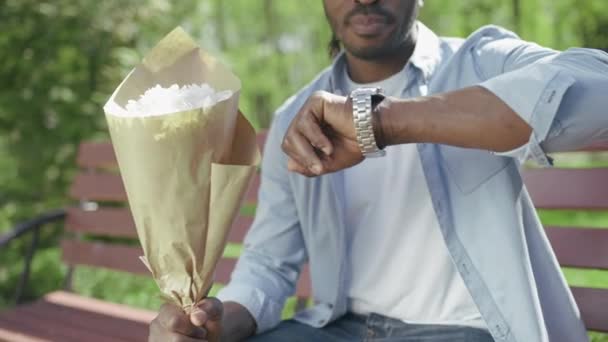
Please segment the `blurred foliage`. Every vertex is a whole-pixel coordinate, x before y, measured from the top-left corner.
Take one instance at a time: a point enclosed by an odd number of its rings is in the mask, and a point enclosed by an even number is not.
[[[241,108],[258,128],[268,126],[274,109],[330,62],[326,48],[330,33],[320,1],[238,0],[125,0],[121,1],[65,0],[0,0],[0,235],[18,222],[49,209],[68,205],[67,189],[75,171],[75,156],[79,142],[85,140],[108,139],[101,107],[112,91],[126,74],[155,43],[175,26],[181,25],[208,49],[230,65],[243,81]],[[466,36],[482,25],[493,23],[515,30],[525,39],[559,49],[571,46],[582,46],[608,49],[608,0],[504,0],[500,1],[480,0],[456,1],[427,0],[421,15],[421,20],[441,35]],[[28,288],[26,295],[33,298],[60,286],[65,270],[60,261],[56,246],[62,227],[58,225],[42,234],[42,250],[37,256],[33,271],[33,287]],[[0,306],[7,305],[14,291],[28,239],[21,239],[0,252]],[[84,293],[105,297],[100,289],[111,283],[120,283],[120,279],[85,271],[75,279],[90,286],[80,287]],[[125,285],[111,290],[123,294],[122,301],[147,307],[138,286]]]

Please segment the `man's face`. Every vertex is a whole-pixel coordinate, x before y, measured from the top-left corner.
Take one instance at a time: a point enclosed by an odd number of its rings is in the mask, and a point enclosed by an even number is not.
[[[365,1],[343,0],[324,0],[324,9],[332,29],[337,39],[341,41],[345,49],[354,56],[362,59],[371,60],[378,59],[393,53],[402,46],[416,19],[418,11],[418,0],[369,0]]]

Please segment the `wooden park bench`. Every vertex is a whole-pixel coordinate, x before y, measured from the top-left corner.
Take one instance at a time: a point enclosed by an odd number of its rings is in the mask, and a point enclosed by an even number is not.
[[[27,283],[30,263],[35,251],[40,229],[49,222],[65,219],[65,235],[61,243],[64,261],[68,266],[65,290],[51,293],[32,303],[21,304],[5,312],[0,312],[0,340],[23,341],[146,341],[148,333],[148,325],[155,315],[153,312],[85,297],[70,292],[71,275],[75,267],[84,265],[146,275],[148,271],[138,258],[143,253],[137,244],[133,220],[125,207],[126,195],[116,168],[114,153],[109,143],[84,143],[80,146],[77,162],[82,171],[75,177],[69,195],[75,202],[75,206],[47,214],[18,226],[6,236],[0,238],[0,248],[12,240],[28,233],[32,235],[32,242],[26,257],[26,263],[17,294],[18,299]],[[582,170],[540,169],[524,171],[524,178],[538,208],[608,210],[608,168]],[[608,270],[608,230],[546,227],[548,234],[560,262],[564,266],[601,269]],[[572,288],[588,329],[608,332],[608,289]],[[235,220],[229,241],[240,244],[253,219],[250,215],[242,214]],[[311,296],[308,271],[306,267],[297,285],[298,308],[303,307]],[[221,284],[227,284],[236,259],[222,258],[217,268],[216,281]],[[255,204],[260,179],[258,175],[253,181],[246,199],[247,205]],[[261,146],[265,137],[262,133],[258,140]]]
[[[138,243],[134,222],[126,205],[126,194],[118,172],[114,153],[110,143],[82,143],[79,149],[77,163],[81,170],[74,179],[69,194],[75,205],[66,209],[52,212],[18,226],[6,236],[0,238],[0,247],[28,232],[32,234],[32,243],[26,257],[26,266],[17,291],[17,303],[28,280],[30,263],[35,251],[41,226],[61,219],[65,220],[65,236],[61,239],[62,259],[68,266],[65,289],[47,294],[41,299],[32,303],[22,304],[6,312],[0,312],[0,340],[17,341],[84,341],[90,342],[113,341],[147,341],[149,323],[156,316],[154,312],[80,296],[70,291],[72,274],[75,268],[81,265],[96,267],[149,276],[149,272],[139,258],[143,253]],[[241,244],[253,220],[251,209],[248,214],[240,214],[234,222],[228,242]],[[237,259],[221,258],[216,270],[216,284],[227,284]],[[297,308],[303,308],[310,297],[309,274],[305,267],[297,289]],[[254,207],[261,178],[257,173],[246,195],[245,206]],[[261,146],[264,142],[265,133],[257,136]]]

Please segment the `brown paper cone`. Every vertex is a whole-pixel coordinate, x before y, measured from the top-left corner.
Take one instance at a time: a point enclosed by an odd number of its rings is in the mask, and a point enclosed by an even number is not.
[[[253,128],[238,110],[240,82],[227,68],[199,48],[187,34],[178,28],[163,39],[127,77],[117,89],[104,108],[114,148],[141,244],[145,253],[144,261],[150,270],[164,297],[187,309],[204,297],[213,281],[213,271],[223,251],[232,222],[240,206],[241,200],[260,159]],[[232,90],[233,96],[207,110],[199,109],[156,116],[134,117],[120,116],[128,100],[136,99],[148,89],[158,84],[167,87],[173,84],[182,85],[208,83],[217,90]]]

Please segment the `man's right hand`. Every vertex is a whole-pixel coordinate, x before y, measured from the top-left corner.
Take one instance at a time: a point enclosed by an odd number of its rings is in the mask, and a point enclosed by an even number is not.
[[[216,342],[220,341],[220,336],[222,328],[223,305],[217,298],[205,298],[195,307],[189,316],[181,308],[169,303],[163,304],[158,315],[152,322],[150,327],[149,342],[193,342],[197,341]]]
[[[283,139],[282,148],[288,157],[287,169],[310,177],[338,171],[357,164],[363,160],[363,155],[357,141],[355,125],[353,120],[352,101],[349,97],[341,96],[322,91],[312,94],[292,121]]]

